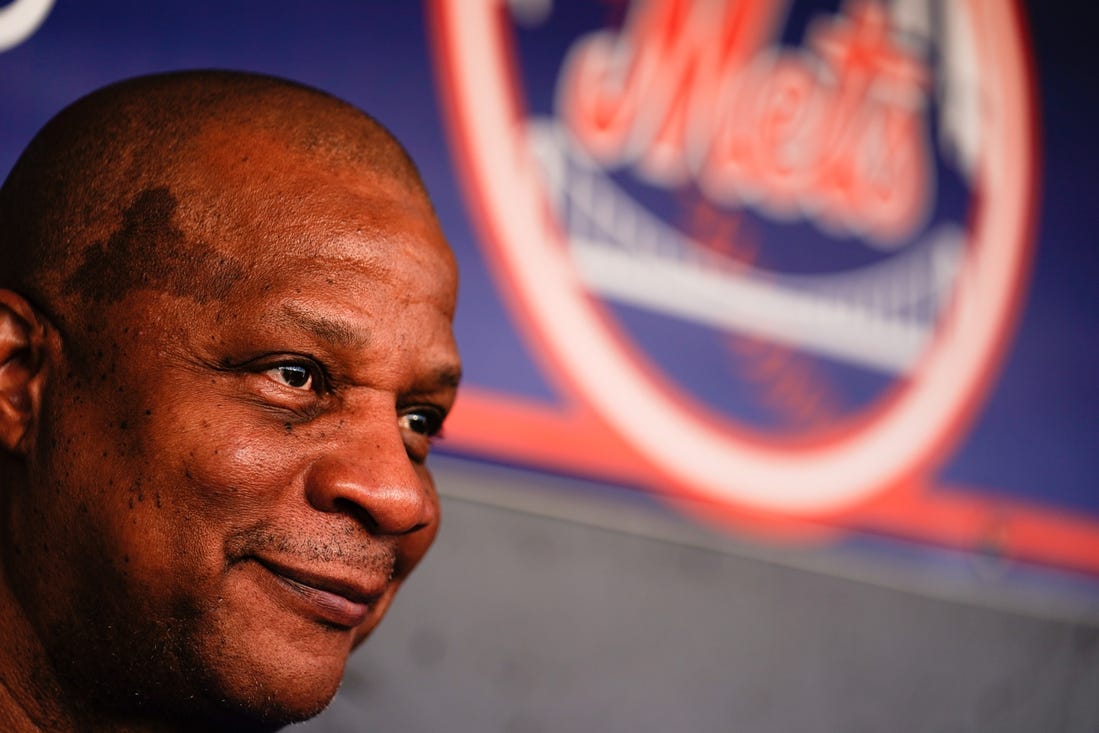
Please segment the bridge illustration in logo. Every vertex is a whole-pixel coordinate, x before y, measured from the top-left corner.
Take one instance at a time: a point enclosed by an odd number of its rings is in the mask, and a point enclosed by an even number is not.
[[[530,126],[530,145],[541,165],[549,198],[554,204],[582,282],[597,295],[716,328],[763,338],[811,353],[888,374],[904,375],[912,368],[933,335],[935,324],[955,285],[965,237],[961,228],[944,223],[929,236],[887,260],[854,270],[798,275],[765,271],[739,263],[696,242],[633,201],[571,139],[566,129],[551,121],[540,121]]]

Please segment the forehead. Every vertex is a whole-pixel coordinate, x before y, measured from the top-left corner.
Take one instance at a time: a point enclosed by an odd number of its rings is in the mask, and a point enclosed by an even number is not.
[[[219,261],[230,260],[244,273],[240,287],[243,292],[259,288],[308,297],[316,291],[352,293],[364,297],[369,295],[369,282],[389,283],[389,298],[431,300],[449,319],[453,312],[457,278],[454,260],[424,192],[396,175],[377,170],[352,155],[348,160],[310,154],[294,147],[274,135],[213,128],[198,140],[192,158],[177,180],[181,200],[176,217],[190,238],[215,250]]]
[[[198,238],[209,240],[223,253],[261,263],[265,255],[315,257],[336,261],[343,259],[383,264],[411,260],[421,267],[435,267],[440,275],[454,263],[425,193],[406,176],[372,165],[368,154],[339,156],[309,152],[275,134],[253,130],[243,131],[213,127],[197,138],[193,154],[178,174],[178,185],[185,204],[179,209],[180,224]]]
[[[372,158],[369,146],[345,153],[331,145],[315,149],[308,134],[294,139],[271,130],[213,123],[181,145],[165,147],[163,165],[140,177],[144,186],[122,202],[103,228],[88,228],[102,233],[83,250],[66,277],[66,290],[90,305],[116,303],[135,290],[159,292],[205,304],[221,300],[250,281],[307,277],[322,271],[337,275],[347,271],[416,275],[421,283],[433,283],[441,295],[453,297],[456,276],[454,262],[429,203],[410,166],[393,141],[383,140],[390,147]]]

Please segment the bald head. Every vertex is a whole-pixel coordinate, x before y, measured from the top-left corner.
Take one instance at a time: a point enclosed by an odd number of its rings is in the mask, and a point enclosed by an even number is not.
[[[192,211],[193,169],[212,139],[237,145],[239,161],[246,164],[253,141],[259,137],[282,147],[287,156],[408,188],[409,195],[426,199],[418,173],[404,149],[377,121],[350,105],[323,92],[280,79],[238,72],[202,71],[147,76],[120,82],[82,98],[55,116],[30,143],[0,191],[0,286],[22,292],[63,322],[75,312],[116,301],[137,289],[157,290],[202,300],[221,299],[245,273],[241,266],[206,240],[184,230],[180,220],[210,218],[216,211]],[[223,205],[233,207],[232,192],[225,191]]]

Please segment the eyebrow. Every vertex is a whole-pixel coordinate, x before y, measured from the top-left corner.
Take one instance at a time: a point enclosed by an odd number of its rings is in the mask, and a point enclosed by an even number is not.
[[[462,372],[460,367],[448,366],[444,366],[433,373],[432,377],[433,383],[441,387],[456,389],[459,385],[462,377]]]
[[[341,347],[351,349],[360,348],[368,344],[370,340],[370,334],[367,329],[350,323],[344,320],[331,318],[317,315],[292,304],[284,304],[283,313],[295,327],[301,328],[319,338]]]
[[[321,316],[292,304],[284,304],[282,309],[287,321],[321,339],[349,349],[362,348],[370,342],[370,333],[368,329],[342,319]],[[462,378],[462,370],[460,366],[448,363],[433,370],[426,382],[434,388],[444,388],[457,389]]]

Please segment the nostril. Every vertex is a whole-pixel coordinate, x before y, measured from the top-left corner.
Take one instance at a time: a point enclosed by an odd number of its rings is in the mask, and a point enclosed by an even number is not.
[[[353,517],[372,534],[387,534],[401,536],[414,533],[428,526],[431,522],[426,518],[402,530],[398,528],[406,523],[400,522],[380,522],[370,510],[359,503],[345,498],[338,498],[333,504],[331,511],[346,514]],[[410,508],[412,512],[423,513],[417,508]]]
[[[330,457],[323,459],[313,466],[306,479],[307,500],[319,511],[345,513],[354,517],[374,534],[402,535],[417,531],[430,524],[434,513],[431,506],[430,488],[402,454],[399,461],[379,457],[375,460],[355,461]]]
[[[363,507],[359,504],[348,499],[338,498],[334,501],[331,510],[323,509],[321,511],[331,511],[334,513],[339,513],[346,514],[353,517],[372,534],[378,534],[378,523],[372,515]]]

